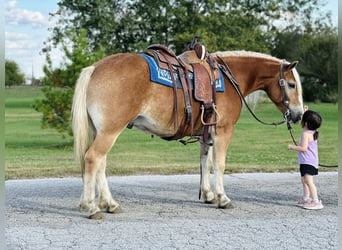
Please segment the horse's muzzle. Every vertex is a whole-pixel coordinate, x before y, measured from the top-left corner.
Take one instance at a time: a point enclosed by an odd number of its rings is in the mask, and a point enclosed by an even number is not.
[[[291,110],[290,116],[290,120],[294,123],[296,124],[297,123],[301,121],[303,113],[303,111],[295,111]]]

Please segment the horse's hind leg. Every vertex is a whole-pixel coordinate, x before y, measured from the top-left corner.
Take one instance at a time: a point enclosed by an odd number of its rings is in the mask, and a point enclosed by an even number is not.
[[[93,216],[101,212],[96,203],[95,191],[96,179],[97,172],[103,159],[97,153],[93,145],[88,149],[85,155],[85,168],[83,174],[83,189],[80,202],[80,211],[88,209],[90,214],[90,218],[94,218]],[[100,219],[99,217],[96,219]]]
[[[94,219],[100,219],[104,216],[101,213],[100,207],[96,203],[95,191],[96,179],[98,182],[98,187],[101,207],[107,209],[107,211],[113,212],[119,205],[114,201],[110,192],[105,174],[106,156],[116,139],[118,135],[111,135],[98,133],[93,143],[89,148],[85,155],[85,167],[83,175],[83,192],[81,197],[80,206],[80,210],[88,209],[90,214],[89,218]]]
[[[110,190],[109,190],[107,178],[105,173],[106,167],[106,156],[105,159],[98,172],[97,177],[97,181],[99,197],[99,205],[100,209],[105,209],[107,212],[112,213],[119,213],[122,211],[119,204],[113,199]]]

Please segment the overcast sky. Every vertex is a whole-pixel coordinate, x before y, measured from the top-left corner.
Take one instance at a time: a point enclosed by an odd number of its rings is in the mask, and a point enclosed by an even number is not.
[[[53,25],[49,21],[49,13],[53,13],[57,11],[58,7],[57,4],[58,0],[5,0],[5,55],[6,59],[14,60],[19,66],[21,70],[26,76],[30,78],[33,72],[35,78],[39,78],[43,76],[43,73],[42,69],[45,62],[44,56],[40,55],[40,52],[43,47],[43,43],[49,35],[48,28]],[[333,22],[337,27],[338,6],[338,0],[328,0],[327,3],[326,9],[332,12]],[[62,59],[61,54],[56,50],[51,57],[57,66]]]

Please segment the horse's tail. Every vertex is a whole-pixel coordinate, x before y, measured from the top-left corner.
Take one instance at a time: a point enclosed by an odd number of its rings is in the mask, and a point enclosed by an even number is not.
[[[83,69],[77,81],[74,94],[72,108],[72,125],[74,140],[74,155],[77,162],[81,165],[82,177],[84,172],[85,166],[85,154],[89,147],[89,146],[93,139],[93,131],[90,123],[90,119],[88,116],[86,104],[86,93],[91,76],[95,68],[94,66],[90,66]]]

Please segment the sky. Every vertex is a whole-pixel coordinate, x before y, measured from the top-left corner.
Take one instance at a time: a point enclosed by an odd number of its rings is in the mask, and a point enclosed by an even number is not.
[[[40,78],[44,76],[42,69],[45,63],[45,57],[40,52],[43,47],[44,41],[48,38],[49,34],[48,28],[52,26],[52,24],[49,20],[49,13],[53,13],[57,11],[58,8],[57,4],[58,0],[5,0],[5,58],[8,59],[13,60],[18,64],[21,71],[27,78],[31,78],[32,74],[36,78]],[[331,10],[333,22],[337,27],[338,7],[338,0],[328,0],[325,9],[330,12]],[[62,54],[56,49],[51,56],[55,66],[58,66],[62,59]]]

